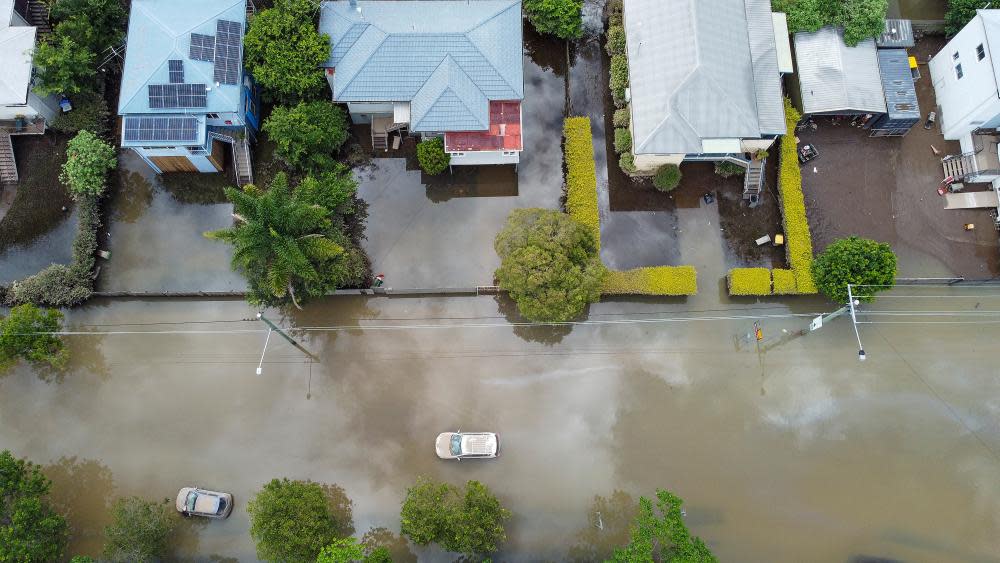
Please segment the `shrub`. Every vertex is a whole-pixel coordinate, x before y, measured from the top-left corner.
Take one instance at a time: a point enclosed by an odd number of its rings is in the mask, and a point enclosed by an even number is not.
[[[609,0],[607,7],[609,14],[609,26],[623,26],[623,0]]]
[[[854,297],[864,302],[873,302],[875,293],[891,288],[895,283],[897,258],[888,244],[853,236],[833,242],[817,257],[812,266],[815,282],[822,293],[836,303],[846,303],[848,299],[847,284],[862,286],[854,288]]]
[[[791,104],[790,100],[786,97],[785,104],[786,124],[787,130],[780,142],[780,162],[778,189],[786,240],[786,255],[789,267],[795,272],[797,290],[801,294],[811,294],[817,291],[811,274],[813,255],[811,236],[805,206],[801,172],[797,158],[797,140],[794,134],[796,124],[801,116]]]
[[[97,137],[94,133],[85,130],[79,132],[67,145],[67,159],[62,168],[60,179],[68,188],[72,196],[77,199],[83,196],[89,195],[98,196],[102,194],[106,187],[107,172],[118,164],[114,147]]]
[[[613,25],[608,28],[607,33],[606,50],[610,56],[626,54],[626,35],[624,27],[621,25]]]
[[[614,132],[614,148],[616,152],[620,154],[622,153],[631,152],[632,146],[632,139],[630,130],[626,128],[617,128]]]
[[[640,268],[624,271],[610,271],[602,289],[603,293],[609,295],[695,295],[697,291],[697,277],[695,268],[691,266],[660,266]]]
[[[619,166],[622,171],[627,174],[633,174],[637,172],[637,169],[634,162],[634,154],[630,153],[623,153],[619,158]]]
[[[429,175],[436,175],[441,173],[448,169],[450,162],[450,155],[445,152],[443,139],[439,136],[422,140],[417,146],[417,159],[422,170]]]
[[[627,102],[626,97],[626,90],[629,86],[628,61],[626,55],[616,55],[611,57],[610,68],[610,87],[616,107],[624,107]]]
[[[508,292],[517,305],[520,312],[528,320],[542,322],[563,322],[578,316],[588,304],[598,300],[606,271],[600,261],[598,248],[593,232],[564,213],[541,209],[516,209],[510,215],[504,228],[496,237],[494,246],[501,259],[501,266],[496,272],[496,278],[500,287]]]
[[[613,119],[613,125],[617,128],[621,127],[626,128],[630,127],[630,120],[631,118],[629,109],[627,107],[625,108],[618,109],[614,112]]]
[[[293,167],[303,170],[323,170],[333,167],[333,155],[346,141],[349,135],[347,115],[342,108],[328,101],[315,101],[313,102],[301,102],[292,107],[278,106],[274,108],[271,115],[263,124],[263,129],[276,145],[276,152],[279,157]]]
[[[600,249],[600,224],[597,193],[597,179],[590,119],[586,117],[569,117],[564,120],[564,147],[567,172],[567,185],[566,210],[573,219],[591,231],[595,245]]]
[[[49,127],[55,130],[65,133],[76,133],[82,130],[87,130],[102,138],[108,133],[109,110],[105,99],[101,95],[82,97],[73,101],[73,110],[67,113],[59,112]]]
[[[772,269],[773,293],[776,295],[785,295],[798,293],[795,275],[795,272],[789,269]]]
[[[308,99],[321,93],[326,86],[326,82],[319,68],[330,56],[330,43],[328,35],[318,33],[314,18],[316,8],[310,0],[275,0],[273,8],[262,10],[251,21],[243,43],[245,63],[248,70],[263,88],[267,98],[287,104]]]
[[[250,518],[250,534],[256,543],[257,557],[267,561],[296,562],[313,562],[325,547],[337,539],[338,525],[331,513],[324,488],[319,484],[311,482],[273,479],[262,488],[248,503],[247,508]]]
[[[562,39],[575,39],[582,36],[582,12],[583,0],[524,0],[523,9],[532,25],[541,33],[553,35]]]
[[[660,167],[653,178],[653,184],[656,189],[663,192],[668,192],[674,190],[679,184],[682,178],[682,174],[678,165],[672,164],[667,164]]]
[[[735,296],[760,296],[771,295],[771,271],[766,268],[735,268],[730,270],[727,276],[727,280],[729,289],[729,294]]]
[[[715,174],[716,174],[724,178],[728,178],[737,175],[745,175],[745,168],[729,161],[721,161],[715,163]]]
[[[117,499],[112,508],[112,523],[105,528],[107,542],[104,547],[104,557],[114,563],[126,563],[155,561],[165,556],[169,546],[169,539],[176,521],[172,517],[166,504],[148,501],[134,496]]]

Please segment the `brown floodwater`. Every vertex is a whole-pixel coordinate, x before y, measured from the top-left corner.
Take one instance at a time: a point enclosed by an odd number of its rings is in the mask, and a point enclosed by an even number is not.
[[[243,302],[96,301],[69,314],[68,325],[78,330],[164,333],[69,336],[73,358],[67,374],[51,374],[20,366],[0,379],[0,445],[43,465],[54,481],[54,501],[70,515],[73,553],[98,554],[110,500],[124,494],[166,499],[188,484],[231,491],[237,500],[233,515],[223,522],[184,521],[174,542],[176,561],[256,560],[247,528],[246,500],[269,478],[287,476],[342,487],[357,535],[379,526],[396,543],[398,560],[451,561],[440,550],[400,546],[398,511],[406,489],[420,474],[456,482],[480,479],[513,511],[508,540],[497,561],[584,560],[605,557],[623,538],[637,498],[665,486],[685,498],[689,524],[724,561],[845,561],[860,556],[912,561],[992,561],[1000,551],[1000,425],[1000,385],[992,355],[999,332],[995,325],[861,325],[868,361],[859,364],[851,325],[843,317],[814,334],[799,336],[813,312],[828,309],[821,301],[797,301],[794,308],[762,304],[729,310],[650,302],[612,302],[591,306],[588,324],[528,334],[508,324],[495,299],[370,299],[342,297],[315,304],[291,317],[268,313],[287,326],[295,326],[320,363],[312,363],[280,338],[270,339],[261,376],[254,375],[266,337]],[[438,432],[457,429],[499,431],[504,446],[499,460],[448,464],[435,458],[432,442]],[[876,309],[899,310],[996,310],[997,289],[948,289],[951,299],[884,298]],[[761,348],[746,338],[757,318],[765,330]],[[302,331],[315,326],[343,327],[335,331]],[[191,330],[229,333],[167,334]],[[682,317],[716,320],[661,321]],[[920,289],[928,297],[943,289]]]

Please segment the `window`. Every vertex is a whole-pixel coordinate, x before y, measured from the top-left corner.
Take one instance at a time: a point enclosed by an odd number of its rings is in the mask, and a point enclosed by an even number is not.
[[[962,65],[960,63],[955,66],[955,72],[957,79],[962,79],[963,75]]]
[[[451,153],[452,158],[453,157],[461,157],[465,156],[465,153],[458,152],[455,152]]]
[[[977,60],[983,60],[985,57],[985,49],[983,44],[979,44],[976,49],[977,56]]]
[[[953,53],[953,60],[958,61],[959,59],[959,51],[958,53],[957,51]]]
[[[511,157],[516,155],[516,151],[504,151],[503,154],[503,156]]]
[[[209,119],[219,119],[219,114],[217,113],[209,113],[205,116]]]

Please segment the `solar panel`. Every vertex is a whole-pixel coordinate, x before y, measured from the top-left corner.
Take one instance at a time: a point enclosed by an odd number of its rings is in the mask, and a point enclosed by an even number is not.
[[[198,141],[199,125],[198,119],[194,117],[145,117],[131,116],[124,119],[124,141],[143,142],[161,141],[170,142],[194,142]]]
[[[148,84],[149,107],[153,109],[176,108],[207,108],[207,93],[205,84]]]
[[[213,62],[215,50],[216,40],[214,36],[192,33],[189,54],[189,58],[193,60]]]
[[[170,83],[184,83],[184,69],[182,60],[168,60],[169,70],[169,79]]]
[[[242,41],[242,25],[238,22],[226,20],[217,20],[217,32],[215,38],[215,53],[214,80],[219,83],[233,85],[238,84],[241,64],[240,50]]]

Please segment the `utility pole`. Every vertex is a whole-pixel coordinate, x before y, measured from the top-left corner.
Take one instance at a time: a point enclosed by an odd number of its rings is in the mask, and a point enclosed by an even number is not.
[[[268,340],[269,340],[271,332],[276,332],[296,348],[302,352],[313,361],[320,363],[320,360],[306,349],[277,325],[267,318],[261,313],[257,313],[257,319],[262,321],[269,327]],[[260,375],[263,368],[259,366],[257,370],[257,374]],[[265,343],[265,351],[266,353],[267,340]],[[262,352],[261,366],[263,361],[263,354]]]
[[[856,301],[853,296],[851,284],[847,284],[850,311],[853,327],[857,339],[859,350],[859,361],[866,361],[866,355],[861,341],[857,323],[855,306],[860,304],[860,301]]]
[[[839,317],[849,313],[851,318],[854,331],[857,339],[859,350],[859,361],[866,361],[866,355],[862,345],[857,324],[856,311],[856,306],[860,304],[860,301],[854,299],[851,284],[848,284],[847,289],[848,289],[849,303],[837,310],[828,314],[819,316],[813,319],[810,324],[809,330],[810,332],[818,330],[831,321]]]

